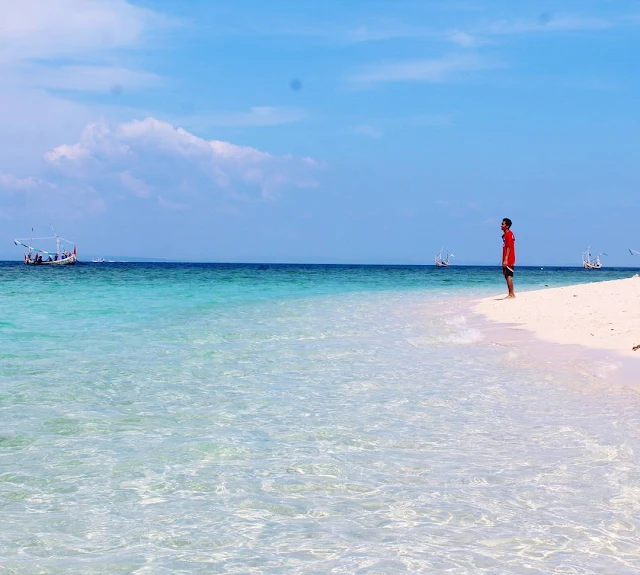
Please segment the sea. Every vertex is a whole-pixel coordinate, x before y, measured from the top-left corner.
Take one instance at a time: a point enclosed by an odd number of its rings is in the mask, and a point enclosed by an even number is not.
[[[0,568],[1,574],[386,573],[640,573],[640,384],[608,378],[617,366],[594,353],[578,360],[550,352],[549,359],[491,331],[470,311],[473,300],[506,291],[500,268],[484,267],[126,263],[79,264],[73,267],[38,267],[0,262]],[[636,269],[544,268],[517,268],[516,291],[634,276]]]

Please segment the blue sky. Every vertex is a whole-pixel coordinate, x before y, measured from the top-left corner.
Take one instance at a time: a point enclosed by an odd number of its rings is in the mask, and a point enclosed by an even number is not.
[[[505,215],[513,220],[520,265],[577,264],[585,247],[606,252],[605,265],[639,265],[627,248],[640,249],[640,192],[639,102],[640,4],[639,0],[489,1],[364,0],[309,2],[239,0],[233,1],[24,0],[18,4],[0,1],[0,209],[3,257],[22,257],[11,238],[47,234],[51,222],[63,237],[76,240],[80,254],[213,261],[393,263],[429,263],[443,245],[457,254],[456,263],[499,263],[501,245],[499,223]]]

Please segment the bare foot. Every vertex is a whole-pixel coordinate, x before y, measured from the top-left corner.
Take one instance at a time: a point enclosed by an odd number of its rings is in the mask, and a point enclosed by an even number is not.
[[[511,294],[507,295],[505,299],[514,299],[516,297],[515,294]]]

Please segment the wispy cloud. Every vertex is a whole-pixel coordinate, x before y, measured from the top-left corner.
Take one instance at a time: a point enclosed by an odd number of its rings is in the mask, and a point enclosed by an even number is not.
[[[97,66],[79,65],[77,66],[65,66],[53,68],[40,68],[37,72],[30,75],[29,83],[34,87],[58,90],[112,92],[119,92],[123,90],[130,90],[158,86],[162,81],[160,77],[152,73],[113,66]]]
[[[488,41],[470,33],[457,30],[453,30],[445,33],[444,36],[448,41],[462,48],[470,48],[479,46],[488,42]]]
[[[380,139],[383,135],[382,131],[370,125],[363,124],[355,126],[350,130],[354,133],[362,135],[372,139]]]
[[[218,14],[218,21],[213,28],[207,23],[207,30],[218,35],[304,37],[339,44],[354,44],[414,40],[428,40],[450,42],[460,47],[471,47],[490,42],[492,36],[549,31],[599,30],[636,23],[639,17],[635,14],[622,14],[602,16],[578,13],[545,11],[533,16],[519,16],[500,17],[500,13],[518,14],[511,5],[493,6],[485,2],[469,4],[463,8],[450,1],[440,8],[432,1],[425,3],[415,3],[400,10],[393,4],[393,10],[380,10],[380,3],[367,6],[367,10],[357,13],[347,9],[334,11],[335,13],[311,22],[303,10],[297,15],[288,13],[287,17],[274,19],[272,14],[263,14],[259,17],[242,15],[231,23],[224,21],[229,15]],[[530,14],[530,9],[526,8],[519,13]],[[520,8],[520,4],[514,3],[513,7]]]
[[[294,108],[267,106],[254,106],[245,111],[235,111],[199,114],[177,118],[176,122],[187,126],[210,127],[260,127],[275,126],[298,122],[307,118],[307,112],[299,108]]]
[[[608,19],[569,14],[556,15],[552,13],[542,13],[535,19],[505,19],[497,20],[483,27],[482,30],[485,34],[496,35],[504,35],[549,32],[566,31],[579,31],[602,30],[611,28],[615,25],[614,21]]]
[[[429,127],[448,126],[452,126],[454,123],[453,115],[444,113],[445,114],[423,114],[397,118],[390,120],[389,122],[400,127],[413,126]]]
[[[353,87],[365,88],[383,84],[409,82],[440,83],[459,81],[478,71],[496,68],[498,64],[480,55],[467,53],[463,54],[455,54],[435,59],[422,59],[391,62],[369,67],[349,78],[349,82]]]
[[[336,35],[347,43],[360,43],[386,41],[398,39],[425,38],[437,36],[437,31],[431,28],[407,25],[395,22],[372,24],[364,24],[349,28]]]
[[[386,117],[379,118],[354,125],[348,130],[352,133],[357,134],[373,139],[379,139],[388,133],[409,128],[442,127],[453,125],[453,117],[449,114],[422,114],[420,115],[415,115],[392,117]]]
[[[572,79],[568,78],[562,80],[561,85],[568,88],[584,91],[600,92],[607,93],[621,92],[621,85],[617,83],[593,79],[577,79],[579,78]]]

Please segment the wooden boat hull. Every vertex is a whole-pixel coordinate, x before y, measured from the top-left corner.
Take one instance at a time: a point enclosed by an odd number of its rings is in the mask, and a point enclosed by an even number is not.
[[[64,265],[73,265],[77,262],[77,258],[76,254],[71,254],[69,257],[55,261],[47,261],[43,260],[42,262],[38,262],[31,260],[25,258],[24,264],[28,265],[40,266],[45,265],[55,265],[59,266]]]

